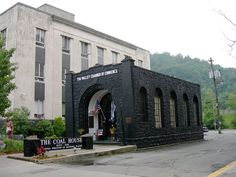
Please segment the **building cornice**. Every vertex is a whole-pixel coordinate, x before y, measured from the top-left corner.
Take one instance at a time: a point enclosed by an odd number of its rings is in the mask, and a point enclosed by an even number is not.
[[[125,46],[136,50],[138,48],[146,51],[149,52],[149,51],[132,44],[122,40],[109,35],[104,33],[91,28],[86,26],[79,23],[73,22],[57,16],[53,15],[52,16],[53,21],[67,25],[75,28],[89,33],[102,38],[107,40],[112,41]]]

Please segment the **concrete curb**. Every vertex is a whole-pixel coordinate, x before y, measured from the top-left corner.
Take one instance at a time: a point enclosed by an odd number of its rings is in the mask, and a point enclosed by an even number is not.
[[[66,155],[61,155],[54,157],[50,157],[46,159],[36,159],[33,157],[26,157],[22,156],[12,155],[6,156],[11,159],[20,160],[36,163],[40,164],[51,163],[61,163],[74,162],[83,159],[87,158],[103,156],[110,155],[118,154],[123,153],[136,151],[137,149],[136,145],[129,145],[127,146],[121,146],[118,148],[113,148],[106,150],[101,149],[99,150],[88,150],[88,152],[80,153],[77,154],[77,153]]]

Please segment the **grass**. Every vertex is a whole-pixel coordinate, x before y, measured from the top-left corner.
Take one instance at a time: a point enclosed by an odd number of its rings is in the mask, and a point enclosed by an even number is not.
[[[0,154],[6,154],[15,153],[19,153],[23,152],[23,141],[17,140],[15,140],[4,138],[3,139],[4,144],[6,144],[6,148],[2,149],[0,149]]]

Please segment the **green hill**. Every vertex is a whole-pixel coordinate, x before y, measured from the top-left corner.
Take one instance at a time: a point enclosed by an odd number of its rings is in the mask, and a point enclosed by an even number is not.
[[[174,56],[168,53],[164,53],[160,54],[156,53],[151,55],[151,70],[168,75],[199,84],[201,87],[202,96],[202,100],[203,104],[207,101],[215,102],[213,101],[215,100],[214,93],[213,80],[209,78],[210,64],[206,60],[202,60],[195,58],[194,59],[188,56],[184,57],[180,54]],[[236,99],[236,68],[224,68],[219,65],[214,65],[214,68],[221,72],[221,78],[217,80],[217,84],[219,95],[220,105],[221,110],[230,108],[232,110],[233,106],[234,107],[232,99]],[[234,110],[236,110],[236,104]]]
[[[171,55],[168,53],[164,53],[160,54],[156,53],[152,55],[151,56],[151,70],[161,73],[179,78],[185,80],[195,83],[196,83],[201,85],[202,93],[204,93],[207,89],[211,88],[213,89],[212,79],[209,78],[210,65],[206,60],[202,60],[195,58],[193,59],[188,56],[184,57],[180,54],[179,54],[175,56]],[[222,77],[218,81],[218,86],[220,93],[225,94],[223,93],[235,92],[236,90],[236,69],[234,68],[224,68],[218,65],[214,65],[215,69],[216,69],[220,70],[221,74]]]

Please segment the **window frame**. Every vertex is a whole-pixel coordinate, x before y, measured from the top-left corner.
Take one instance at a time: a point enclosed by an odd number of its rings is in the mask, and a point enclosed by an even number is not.
[[[62,52],[68,54],[70,54],[70,49],[71,43],[70,45],[71,41],[71,38],[67,36],[62,35]]]
[[[82,41],[80,41],[81,47],[81,70],[85,70],[89,68],[89,50],[90,44],[86,42]]]
[[[104,58],[105,54],[104,56],[105,52],[105,48],[99,47],[97,45],[97,60],[98,64],[99,64],[103,65],[104,63]],[[100,51],[102,52],[99,52]]]
[[[34,112],[34,117],[37,118],[44,118],[44,101],[40,100],[35,100],[34,103],[35,103],[34,108],[35,109]],[[41,109],[40,111],[40,107],[41,105]]]
[[[1,30],[0,34],[3,40],[3,48],[7,47],[6,46],[7,30],[7,28],[6,28],[2,30]]]
[[[155,95],[154,100],[154,112],[155,124],[155,128],[162,128],[162,113],[161,108],[162,110],[161,103],[161,97],[159,95]]]
[[[114,51],[110,51],[112,52],[112,64],[117,64],[118,62],[118,57],[119,53]]]
[[[35,66],[35,81],[40,82],[44,82],[44,64],[40,63],[37,63],[36,61]]]
[[[45,46],[46,32],[47,31],[39,28],[36,28],[36,45],[40,47],[43,47],[44,49]]]

